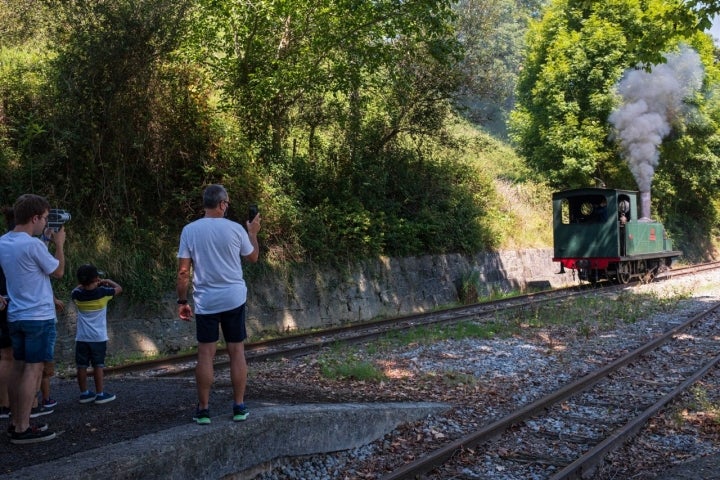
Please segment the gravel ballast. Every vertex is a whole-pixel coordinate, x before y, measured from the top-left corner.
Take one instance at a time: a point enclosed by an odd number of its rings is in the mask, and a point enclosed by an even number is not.
[[[468,339],[438,341],[432,344],[412,344],[395,347],[390,351],[369,346],[353,349],[356,362],[369,362],[383,369],[387,379],[377,381],[329,380],[319,373],[332,353],[324,352],[299,359],[252,365],[250,384],[259,385],[264,394],[295,395],[306,400],[327,401],[442,401],[456,406],[447,414],[399,428],[383,438],[361,448],[329,455],[287,459],[256,475],[255,480],[314,479],[378,479],[394,469],[478,428],[532,401],[636,348],[646,341],[695,315],[720,299],[720,273],[712,272],[690,278],[684,277],[636,287],[632,291],[649,299],[679,299],[659,312],[645,316],[642,312],[633,312],[630,320],[619,318],[609,329],[605,318],[597,329],[560,326],[526,328],[510,338],[487,340]],[[629,445],[610,455],[594,477],[599,479],[634,478],[650,479],[671,466],[689,459],[720,452],[720,433],[712,406],[719,407],[720,375],[713,371],[694,390],[653,420]],[[443,471],[427,478],[481,478],[499,480],[528,478],[529,468],[518,478],[511,472],[482,469],[484,454],[479,450],[463,456]],[[587,417],[608,413],[587,411]],[[535,478],[547,478],[539,468]]]

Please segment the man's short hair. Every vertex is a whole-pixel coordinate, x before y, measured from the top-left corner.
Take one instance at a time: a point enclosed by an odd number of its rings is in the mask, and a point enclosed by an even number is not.
[[[22,194],[16,201],[13,207],[15,225],[24,225],[29,223],[35,215],[41,216],[50,209],[50,205],[47,199],[38,195],[32,194]]]
[[[215,208],[223,201],[228,201],[228,195],[226,190],[223,185],[217,184],[212,184],[205,188],[203,195],[203,208],[211,209]]]

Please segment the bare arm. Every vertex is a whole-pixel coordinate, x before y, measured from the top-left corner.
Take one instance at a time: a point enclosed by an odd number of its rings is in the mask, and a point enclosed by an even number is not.
[[[59,262],[59,264],[55,271],[50,274],[50,276],[57,279],[62,278],[64,274],[65,262],[64,250],[65,236],[65,231],[63,226],[59,231],[53,232],[52,236],[52,240],[55,245],[55,252],[54,256]]]
[[[121,294],[123,290],[123,289],[119,284],[112,280],[108,279],[104,279],[99,282],[99,285],[113,288],[115,291],[114,295],[116,296]]]
[[[188,301],[188,290],[189,286],[192,261],[188,258],[179,258],[178,263],[178,270],[176,284],[176,289],[178,301]],[[178,305],[178,314],[180,319],[188,321],[192,318],[192,308],[188,303]]]

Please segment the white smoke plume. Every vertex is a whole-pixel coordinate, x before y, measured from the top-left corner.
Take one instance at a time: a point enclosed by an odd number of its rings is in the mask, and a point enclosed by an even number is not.
[[[609,120],[614,127],[614,138],[618,141],[641,192],[649,192],[659,159],[659,147],[664,139],[670,132],[674,123],[682,121],[687,108],[684,100],[701,88],[704,74],[704,70],[699,54],[687,46],[683,46],[679,52],[666,55],[667,63],[653,65],[650,71],[632,69],[626,72],[615,88],[623,100],[622,105],[611,113]]]

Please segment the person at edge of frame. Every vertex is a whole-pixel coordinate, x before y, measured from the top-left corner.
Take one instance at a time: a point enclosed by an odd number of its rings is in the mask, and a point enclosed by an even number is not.
[[[12,345],[7,318],[7,287],[4,273],[0,267],[0,419],[7,419],[11,417],[10,400],[8,392],[8,385],[13,365]],[[6,224],[8,231],[14,229],[14,216],[11,207],[6,207],[2,210],[6,220]]]
[[[64,246],[66,235],[64,227],[52,232],[51,241],[55,247],[55,255],[51,254],[43,241],[38,238],[47,228],[50,204],[44,197],[32,194],[22,194],[13,205],[15,228],[0,238],[0,265],[6,277],[8,295],[11,300],[8,304],[8,323],[12,344],[14,361],[9,386],[11,421],[8,431],[11,443],[20,445],[41,442],[55,438],[55,433],[49,430],[47,424],[30,425],[31,409],[40,383],[45,362],[53,362],[57,321],[52,286],[49,278],[63,278],[65,266]]]

